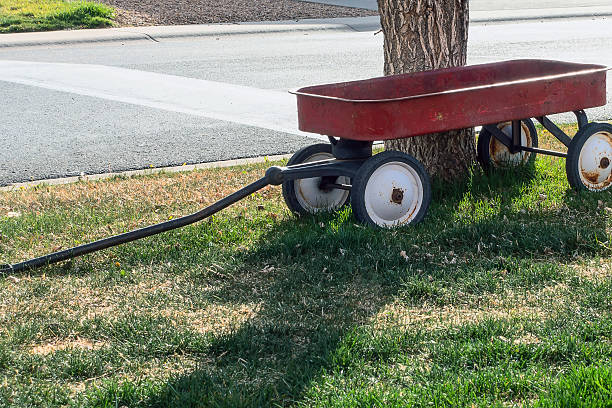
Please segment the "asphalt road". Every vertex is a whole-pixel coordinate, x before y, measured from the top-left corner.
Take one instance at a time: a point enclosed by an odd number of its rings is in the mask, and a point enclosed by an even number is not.
[[[72,45],[67,46],[11,48],[0,50],[0,91],[4,97],[0,114],[0,184],[75,175],[203,162],[292,152],[315,141],[315,137],[297,131],[294,98],[285,91],[299,86],[379,76],[382,71],[382,35],[371,32],[356,32],[348,30],[225,36],[194,39]],[[598,19],[471,26],[469,64],[513,58],[547,58],[612,65],[612,32],[609,20]],[[607,107],[589,111],[593,119],[612,119],[612,107]]]

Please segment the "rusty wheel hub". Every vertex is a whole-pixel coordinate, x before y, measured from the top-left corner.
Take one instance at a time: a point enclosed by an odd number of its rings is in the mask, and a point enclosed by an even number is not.
[[[369,175],[363,197],[366,210],[371,220],[377,225],[384,227],[392,227],[410,223],[420,209],[423,203],[424,192],[423,183],[417,170],[408,160],[404,161],[401,156],[398,160],[390,160],[382,163]]]
[[[391,198],[391,200],[393,203],[401,205],[404,197],[404,191],[401,189],[397,188],[393,188]]]
[[[612,134],[604,131],[600,131],[590,136],[584,144],[580,152],[579,165],[580,176],[585,186],[591,190],[605,190],[612,184],[612,168],[610,161],[612,154]]]

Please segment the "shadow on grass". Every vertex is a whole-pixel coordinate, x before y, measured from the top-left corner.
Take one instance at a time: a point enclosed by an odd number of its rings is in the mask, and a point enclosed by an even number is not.
[[[349,209],[333,215],[291,220],[277,224],[249,251],[236,255],[235,268],[230,277],[216,281],[209,298],[220,304],[253,303],[259,305],[256,316],[237,329],[212,339],[207,353],[200,358],[199,368],[190,373],[173,378],[150,396],[144,406],[252,406],[287,405],[299,401],[314,381],[341,361],[338,351],[344,341],[359,327],[370,322],[388,304],[398,299],[408,304],[421,305],[426,302],[442,305],[457,301],[458,292],[475,296],[508,289],[529,288],[558,279],[563,272],[558,266],[579,257],[592,257],[607,251],[599,242],[608,241],[605,217],[600,217],[599,199],[610,201],[610,196],[578,195],[572,192],[561,192],[554,198],[562,200],[564,210],[553,211],[523,202],[526,207],[518,211],[515,203],[533,184],[531,171],[518,176],[502,172],[492,176],[476,175],[460,185],[436,184],[430,215],[423,224],[405,230],[377,231],[356,225]],[[501,196],[500,207],[493,213],[463,206],[467,195],[472,203]],[[503,281],[491,279],[493,271],[513,269],[517,272]]]
[[[198,361],[197,368],[163,382],[158,379],[128,380],[120,384],[113,379],[85,392],[83,406],[257,406],[306,404],[327,373],[359,365],[347,350],[359,343],[365,358],[382,359],[394,352],[363,340],[362,328],[369,329],[392,304],[419,308],[466,307],[491,294],[533,290],[566,279],[572,272],[563,265],[610,252],[605,206],[611,206],[610,193],[577,195],[559,181],[559,168],[549,171],[547,161],[537,161],[546,165],[537,171],[497,172],[489,176],[477,172],[462,183],[451,185],[436,182],[430,214],[422,224],[401,230],[381,231],[357,225],[348,208],[336,214],[275,222],[264,210],[247,214],[249,219],[227,216],[118,248],[111,256],[99,254],[81,261],[45,269],[46,277],[69,274],[91,275],[99,289],[124,284],[137,288],[138,280],[167,279],[186,286],[172,307],[180,307],[187,298],[195,304],[229,306],[225,310],[254,305],[253,316],[237,327],[202,335],[188,324],[176,325],[172,318],[151,314],[118,313],[117,320],[101,319],[80,330],[85,337],[113,339],[110,349],[91,352],[92,370],[87,367],[79,353],[74,359],[78,374],[66,373],[65,378],[84,379],[120,372],[124,361],[116,356],[128,356],[130,375],[154,358],[152,364],[185,354],[189,362]],[[33,298],[47,296],[51,286],[43,283],[27,294]],[[60,352],[53,364],[72,366]],[[23,333],[24,342],[40,330],[35,327]],[[602,287],[598,302],[604,304],[606,287]],[[47,359],[39,358],[40,367],[49,366]],[[59,369],[51,368],[46,375],[55,375]],[[163,303],[166,297],[160,295],[154,302]],[[6,356],[7,368],[13,362]]]

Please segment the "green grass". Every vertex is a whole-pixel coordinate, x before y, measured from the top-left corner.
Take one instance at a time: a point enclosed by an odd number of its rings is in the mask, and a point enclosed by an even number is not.
[[[297,219],[286,211],[278,187],[267,188],[203,223],[25,274],[0,278],[0,406],[168,407],[173,406],[280,406],[309,407],[456,406],[611,407],[612,396],[612,193],[578,194],[569,189],[561,160],[539,157],[534,170],[500,171],[487,176],[476,169],[464,182],[453,185],[435,183],[431,211],[422,224],[398,231],[377,231],[356,224],[349,207],[340,213]],[[196,210],[262,175],[269,163],[254,166],[34,188],[0,194],[0,262],[12,262]],[[549,138],[542,134],[542,147],[552,147]]]
[[[50,0],[0,0],[0,33],[58,30],[80,28],[93,28],[113,26],[114,10],[110,7],[95,2],[85,1]]]

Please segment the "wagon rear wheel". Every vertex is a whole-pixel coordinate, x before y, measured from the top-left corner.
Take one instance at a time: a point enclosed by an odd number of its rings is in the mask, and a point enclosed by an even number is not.
[[[337,177],[325,177],[326,181],[321,177],[293,180],[282,183],[282,193],[286,204],[291,211],[302,215],[307,214],[312,214],[324,211],[333,211],[339,209],[349,201],[350,191],[331,188],[321,188],[322,182],[324,181],[341,184],[351,184],[350,178],[343,176]],[[333,159],[332,148],[330,144],[321,143],[305,147],[301,149],[292,156],[288,162],[288,165],[293,165],[324,160]]]
[[[354,179],[351,194],[351,200],[353,213],[360,222],[376,226],[387,228],[406,225],[410,223],[417,223],[423,219],[428,209],[431,199],[431,187],[428,174],[419,161],[407,154],[395,151],[387,151],[378,154],[366,160],[357,173]]]
[[[507,147],[494,137],[490,132],[483,128],[480,133],[477,146],[477,158],[483,169],[488,170],[492,167],[495,168],[514,167],[531,163],[535,160],[536,154],[531,152],[522,151],[512,154]],[[531,119],[525,119],[521,121],[521,146],[538,148],[538,142],[537,131]],[[496,126],[511,139],[512,137],[512,121],[500,123]]]
[[[604,191],[612,185],[612,125],[604,123],[591,123],[579,130],[572,140],[568,148],[568,152],[566,162],[566,171],[569,183],[576,190]]]

